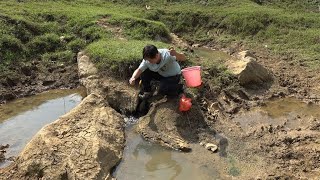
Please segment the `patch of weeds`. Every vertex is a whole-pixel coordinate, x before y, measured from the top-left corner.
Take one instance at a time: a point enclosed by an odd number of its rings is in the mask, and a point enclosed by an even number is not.
[[[231,174],[229,175],[236,177],[234,176],[239,176],[241,173],[240,169],[236,167],[236,161],[234,157],[230,156],[228,158],[228,162],[230,166],[229,171],[228,169],[228,174]]]
[[[135,40],[127,41],[111,40],[102,40],[92,43],[86,47],[85,51],[87,52],[94,61],[99,69],[104,72],[110,72],[114,77],[125,78],[129,77],[132,73],[138,66],[142,59],[142,48],[148,44],[152,44],[156,45],[159,49],[162,48],[168,48],[170,45],[163,43],[159,42],[145,41],[141,41]]]
[[[76,61],[75,55],[76,54],[69,50],[65,50],[67,51],[62,51],[50,53],[46,53],[42,55],[42,59],[43,61],[64,62],[71,63]]]
[[[31,54],[34,55],[42,54],[48,52],[52,52],[58,49],[62,45],[60,41],[60,36],[56,35],[58,34],[49,33],[51,34],[46,34],[38,36],[31,40],[27,45],[29,49]]]
[[[21,41],[13,36],[7,35],[5,34],[0,37],[0,65],[3,65],[10,66],[11,63],[13,63],[19,59],[23,59],[25,58],[26,50],[25,46],[23,45]]]
[[[124,29],[125,34],[130,38],[140,40],[146,39],[150,39],[158,41],[168,42],[171,40],[170,37],[169,31],[165,25],[161,22],[153,21],[150,20],[133,17],[112,16],[109,21],[111,24],[123,27]]]
[[[81,37],[88,42],[92,42],[99,39],[103,37],[103,35],[105,32],[106,31],[102,28],[96,25],[94,25],[83,29],[81,32]]]
[[[43,168],[41,168],[41,165],[36,163],[32,163],[30,166],[29,165],[26,173],[26,176],[32,177],[41,178],[44,176]]]
[[[71,50],[72,52],[76,53],[83,49],[86,45],[86,41],[82,39],[78,38],[75,39],[71,41],[67,44],[67,48]]]
[[[228,91],[236,91],[240,89],[240,87],[239,82],[237,77],[229,72],[225,66],[221,65],[213,65],[208,68],[205,68],[203,74],[203,80],[205,85],[206,91],[207,89],[206,96],[210,99],[213,95],[213,97],[221,92],[222,88]]]

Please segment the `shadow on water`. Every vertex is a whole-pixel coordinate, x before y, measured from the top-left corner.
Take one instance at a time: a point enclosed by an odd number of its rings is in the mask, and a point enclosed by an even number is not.
[[[80,103],[82,99],[85,95],[85,90],[82,88],[78,89],[70,90],[53,90],[37,95],[19,99],[0,106],[0,140],[1,144],[10,144],[5,155],[7,157],[17,156],[21,151],[24,147],[39,130],[44,126],[58,119],[62,115],[66,114],[68,112]],[[7,166],[11,161],[5,161],[4,163],[0,163],[0,167]]]

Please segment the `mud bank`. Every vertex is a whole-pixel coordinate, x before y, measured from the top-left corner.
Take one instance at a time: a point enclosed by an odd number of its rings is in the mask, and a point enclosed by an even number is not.
[[[175,149],[191,153],[187,157],[192,161],[202,162],[205,166],[213,162],[226,162],[220,164],[222,177],[226,178],[249,179],[255,178],[259,179],[316,179],[319,175],[319,139],[319,119],[300,115],[295,117],[306,123],[299,128],[289,129],[284,120],[282,124],[260,124],[252,127],[242,126],[237,119],[257,107],[264,106],[269,98],[279,98],[291,95],[299,95],[290,93],[290,88],[281,86],[281,81],[276,74],[271,86],[254,89],[243,88],[233,89],[222,87],[215,89],[206,78],[211,78],[210,73],[212,69],[208,69],[209,75],[205,76],[203,86],[195,92],[186,92],[193,100],[193,106],[189,114],[184,114],[178,111],[178,99],[156,98],[151,102],[151,108],[146,116],[142,116],[136,128],[145,139]],[[93,121],[95,116],[93,112],[98,115],[98,125],[92,128],[106,128],[95,136],[101,144],[100,150],[89,148],[93,153],[86,159],[91,166],[78,167],[74,163],[77,156],[67,157],[68,162],[60,162],[67,171],[62,170],[55,177],[75,177],[79,169],[83,168],[82,177],[93,177],[98,179],[108,177],[111,170],[120,160],[124,148],[123,119],[119,113],[131,113],[135,111],[138,104],[137,94],[139,90],[128,86],[127,82],[120,82],[110,77],[106,78],[101,75],[90,61],[89,57],[82,53],[78,53],[78,60],[80,81],[87,89],[90,98],[82,103],[85,110],[74,113],[70,121],[75,126],[80,118],[87,123]],[[44,150],[54,153],[49,156],[43,156],[50,159],[49,167],[39,169],[38,167],[43,167],[40,161],[34,161],[39,164],[30,164],[23,167],[24,162],[28,161],[28,153],[22,153],[17,163],[10,167],[13,173],[7,170],[1,170],[9,177],[16,175],[21,178],[34,177],[45,177],[45,173],[51,174],[50,166],[55,166],[56,160],[51,157],[65,157],[56,149],[48,149],[50,146],[45,146]],[[54,130],[45,137],[53,137],[44,141],[40,132],[37,138],[42,144],[55,142],[56,135],[62,139],[58,142],[64,145],[65,138],[85,139],[87,134],[83,126],[73,135],[68,135],[70,127],[66,127],[64,132],[56,134]],[[100,158],[110,158],[105,165],[91,159],[93,156]],[[70,154],[69,149],[79,149],[79,153],[93,144],[85,146],[75,146],[67,147]],[[208,144],[216,145],[218,149],[213,152]],[[29,144],[24,152],[28,152]],[[87,155],[86,150],[81,154]],[[104,139],[99,139],[101,134]],[[43,129],[49,129],[50,125]],[[106,117],[108,113],[112,115]],[[91,170],[86,172],[86,168]]]
[[[126,85],[122,85],[118,81],[111,79],[102,79],[99,75],[87,56],[79,53],[78,65],[80,81],[87,89],[90,94],[74,109],[54,122],[42,128],[28,144],[17,158],[15,162],[8,167],[1,170],[1,179],[35,179],[39,178],[52,179],[111,179],[110,173],[114,167],[118,164],[122,156],[122,152],[124,148],[124,117],[118,112],[132,112],[135,110],[137,98],[136,90]]]
[[[304,75],[298,75],[298,71],[305,72],[306,69],[299,67],[288,72],[283,70],[290,69],[289,65],[284,65],[280,70],[277,66],[280,62],[273,65],[267,62],[264,56],[256,54],[257,56],[251,55],[255,60],[271,70],[272,76],[265,76],[266,84],[260,83],[245,87],[241,85],[237,88],[223,87],[215,87],[211,80],[217,73],[216,69],[205,68],[203,86],[189,93],[193,100],[195,107],[199,106],[202,111],[196,113],[191,110],[189,119],[178,111],[178,102],[170,101],[160,102],[155,99],[148,114],[140,119],[137,129],[142,135],[146,139],[174,149],[191,152],[189,157],[200,162],[207,162],[210,157],[212,162],[217,161],[219,154],[227,154],[237,166],[233,166],[227,171],[221,171],[229,176],[221,176],[226,178],[249,179],[255,178],[270,179],[316,179],[320,176],[319,157],[320,151],[319,138],[319,118],[314,116],[307,116],[302,113],[296,115],[293,119],[289,116],[284,116],[282,121],[277,119],[264,123],[260,122],[261,116],[255,115],[249,118],[245,115],[252,112],[256,108],[262,108],[270,100],[279,98],[294,97],[301,103],[319,105],[316,79],[318,76],[314,71],[310,77],[315,84],[309,84],[303,81]],[[218,146],[217,154],[209,151],[202,151],[204,143],[211,143]],[[287,125],[293,122],[300,122],[299,127],[293,128]],[[256,122],[258,126],[249,126],[250,121]],[[243,125],[239,122],[239,118],[249,123]],[[288,81],[292,73],[297,73],[292,80]],[[222,134],[226,137],[221,140],[217,134]],[[226,139],[229,146],[223,146]],[[232,52],[233,57],[237,57],[236,52]],[[264,77],[257,73],[253,73],[259,77]],[[233,82],[241,84],[238,80]],[[273,63],[277,59],[272,59]]]
[[[27,96],[34,95],[47,90],[52,89],[65,88],[69,89],[76,88],[79,84],[79,79],[76,65],[66,65],[62,63],[58,64],[55,63],[47,64],[40,63],[35,61],[29,65],[21,67],[17,67],[16,71],[20,74],[16,76],[7,76],[1,79],[0,84],[0,104],[4,103],[11,100]]]
[[[42,128],[28,144],[13,164],[6,168],[1,170],[1,179],[27,179],[31,178],[60,179],[87,179],[104,179],[109,176],[110,169],[120,160],[124,142],[123,123],[122,116],[111,108],[105,106],[102,98],[97,95],[91,94],[86,98],[74,109],[54,122]]]

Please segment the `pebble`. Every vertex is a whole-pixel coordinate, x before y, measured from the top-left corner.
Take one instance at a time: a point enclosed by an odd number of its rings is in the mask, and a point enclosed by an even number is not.
[[[207,143],[205,146],[206,149],[211,151],[214,152],[218,149],[217,145],[211,143]]]

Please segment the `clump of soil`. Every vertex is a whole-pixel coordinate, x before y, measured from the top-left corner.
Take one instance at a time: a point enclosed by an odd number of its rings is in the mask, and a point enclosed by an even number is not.
[[[147,115],[143,116],[139,121],[138,130],[143,136],[147,140],[159,143],[163,145],[174,149],[178,149],[184,151],[190,151],[189,143],[198,143],[203,140],[208,141],[214,141],[212,136],[216,133],[212,130],[208,129],[208,125],[206,123],[199,107],[194,100],[193,105],[189,111],[185,112],[180,112],[178,108],[179,108],[179,98],[166,98],[166,97],[158,101],[154,101]]]
[[[62,63],[52,63],[46,64],[35,61],[28,65],[20,67],[15,67],[15,70],[12,70],[18,72],[16,76],[9,76],[3,77],[0,81],[0,105],[8,101],[18,98],[33,95],[50,89],[65,88],[71,89],[77,87],[79,84],[78,71],[76,65],[66,65]]]
[[[0,163],[4,161],[6,159],[5,156],[6,150],[9,146],[9,144],[5,144],[7,145],[0,145]]]

